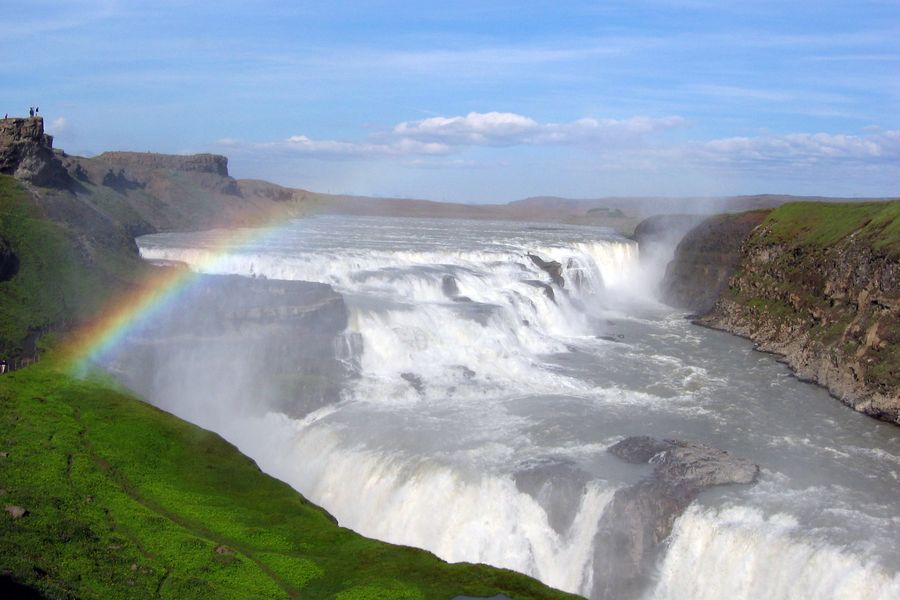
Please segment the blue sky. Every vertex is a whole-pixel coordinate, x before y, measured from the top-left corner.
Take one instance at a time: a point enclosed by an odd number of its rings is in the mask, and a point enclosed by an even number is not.
[[[85,156],[112,149],[164,152],[215,152],[229,155],[232,174],[322,191],[474,202],[506,201],[529,196],[686,195],[777,193],[865,196],[900,196],[900,1],[812,2],[770,1],[638,0],[619,2],[330,2],[32,1],[20,4],[2,0],[4,19],[0,26],[0,112],[23,114],[37,103],[59,148]]]

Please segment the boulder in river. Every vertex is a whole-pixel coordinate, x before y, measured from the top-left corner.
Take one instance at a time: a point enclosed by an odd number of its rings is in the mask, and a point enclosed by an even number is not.
[[[526,255],[533,263],[550,276],[552,282],[561,288],[565,287],[564,279],[562,276],[562,264],[557,261],[547,261],[534,254],[530,253]]]
[[[621,441],[607,449],[610,453],[629,463],[653,465],[653,476],[629,487],[618,490],[601,517],[596,538],[594,560],[595,583],[592,599],[616,600],[638,597],[661,550],[661,544],[669,535],[676,519],[703,489],[717,485],[754,483],[759,473],[759,466],[719,449],[701,443],[634,435]]]

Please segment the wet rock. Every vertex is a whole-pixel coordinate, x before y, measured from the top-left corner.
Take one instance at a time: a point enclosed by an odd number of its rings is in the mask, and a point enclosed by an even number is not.
[[[460,293],[456,279],[451,275],[445,275],[442,279],[442,291],[445,296],[455,302],[463,302],[470,303],[473,301],[469,297],[460,295]]]
[[[556,302],[555,294],[552,286],[544,282],[536,280],[524,280],[523,282],[534,287],[541,288],[543,291],[546,297],[548,297],[551,301]]]
[[[657,454],[672,447],[672,443],[668,441],[648,436],[631,436],[609,447],[607,451],[617,457],[627,462],[634,464],[640,464],[647,463]]]
[[[759,472],[759,467],[749,461],[736,457],[725,451],[702,444],[669,440],[672,446],[651,458],[656,478],[671,485],[688,486],[700,489],[716,485],[737,484],[749,484],[755,482]]]
[[[417,393],[424,396],[425,385],[423,379],[419,376],[413,373],[405,372],[401,374],[401,378],[409,383]]]
[[[21,506],[11,505],[5,505],[4,510],[14,519],[18,519],[28,515],[29,511]]]
[[[476,372],[464,365],[458,365],[454,367],[454,368],[459,370],[464,378],[468,380],[472,379],[476,376]]]
[[[602,515],[595,540],[594,568],[596,577],[592,599],[625,600],[639,596],[661,551],[661,544],[669,535],[676,519],[702,490],[715,485],[754,483],[759,473],[759,466],[719,449],[701,443],[661,439],[648,436],[633,436],[621,441],[608,448],[608,452],[631,464],[653,464],[653,476],[634,485],[617,491]]]
[[[620,600],[638,597],[660,553],[660,544],[668,537],[675,520],[696,496],[696,490],[687,487],[673,486],[651,479],[618,491],[603,512],[595,539],[593,599]]]
[[[549,523],[558,534],[563,535],[571,528],[590,476],[573,461],[563,457],[543,457],[524,462],[514,473],[514,480],[518,490],[531,496],[546,509]]]
[[[584,289],[586,286],[587,279],[584,272],[585,270],[576,260],[570,258],[567,262],[566,267],[566,271],[569,275],[570,280],[576,289]]]
[[[562,264],[557,261],[546,261],[534,254],[528,253],[527,256],[533,263],[550,276],[552,282],[561,288],[565,288],[565,282],[562,276]]]
[[[456,279],[451,275],[444,275],[442,279],[442,291],[445,296],[452,299],[457,297],[460,293]]]

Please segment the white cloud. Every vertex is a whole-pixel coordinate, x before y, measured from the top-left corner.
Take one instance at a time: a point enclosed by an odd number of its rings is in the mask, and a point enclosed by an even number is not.
[[[472,112],[464,116],[433,117],[417,121],[401,122],[391,130],[374,134],[364,141],[350,141],[312,138],[301,134],[293,135],[279,142],[257,145],[262,148],[270,148],[322,158],[351,158],[447,155],[471,146],[495,146],[583,144],[614,140],[624,143],[641,139],[644,135],[684,125],[686,121],[679,117],[635,117],[624,120],[584,118],[568,123],[541,123],[529,117],[515,113],[497,112],[478,113]],[[218,145],[235,146],[239,142],[226,138],[219,141]]]
[[[61,116],[53,120],[49,125],[48,130],[51,134],[55,135],[59,135],[68,129],[68,123],[65,117]]]
[[[475,145],[480,146],[504,146],[521,145],[564,144],[595,141],[617,136],[635,136],[685,125],[685,120],[679,117],[652,118],[648,117],[635,117],[623,120],[584,118],[568,123],[559,124],[553,123],[542,124],[529,117],[513,113],[496,112],[482,113],[472,112],[465,116],[447,117],[434,117],[418,121],[400,123],[392,130],[395,135],[412,139],[432,141],[457,146]]]
[[[533,136],[541,130],[541,125],[532,119],[518,114],[497,112],[481,113],[470,112],[467,116],[443,117],[434,117],[418,121],[399,123],[392,132],[399,137],[423,140],[438,141],[455,145],[511,145]]]
[[[304,135],[294,135],[279,143],[273,145],[277,147],[292,152],[318,156],[325,158],[342,158],[367,157],[417,155],[438,155],[450,153],[452,149],[448,145],[431,142],[424,142],[403,138],[389,141],[384,143],[374,142],[352,142],[332,140],[319,140],[310,138]]]
[[[752,137],[734,137],[711,140],[697,148],[699,156],[709,161],[752,162],[783,162],[787,164],[805,164],[837,161],[846,162],[895,162],[900,160],[900,131],[881,131],[865,135],[834,134],[826,133],[795,133],[779,135]]]

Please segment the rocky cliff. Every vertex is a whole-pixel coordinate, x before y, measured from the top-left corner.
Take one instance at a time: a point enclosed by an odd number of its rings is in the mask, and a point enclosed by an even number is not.
[[[197,275],[189,288],[183,292],[176,307],[170,307],[155,317],[153,326],[130,337],[116,353],[108,368],[117,373],[126,385],[157,406],[170,407],[171,397],[181,397],[186,389],[197,390],[197,397],[209,399],[209,410],[220,411],[229,405],[244,410],[276,410],[299,418],[329,403],[338,402],[341,384],[353,372],[343,336],[349,315],[342,297],[328,285],[296,281],[282,281],[226,275]],[[254,389],[254,398],[239,395],[248,389]]]
[[[213,154],[171,155],[165,154],[115,151],[113,152],[105,152],[95,157],[96,161],[114,164],[121,168],[143,171],[162,170],[209,173],[224,177],[229,177],[227,165],[228,161],[227,157]]]
[[[820,383],[845,404],[874,417],[900,424],[900,220],[900,201],[848,204],[790,203],[768,213],[749,213],[731,218],[719,217],[706,221],[684,237],[667,272],[664,299],[674,305],[703,314],[698,323],[751,338],[760,350],[781,354],[798,376]]]
[[[668,264],[660,289],[662,299],[670,305],[699,314],[709,311],[728,284],[741,259],[741,244],[749,234],[767,215],[763,210],[737,214],[719,215],[708,218],[688,231],[676,247],[674,259]],[[652,236],[645,231],[641,245],[642,257],[650,243],[650,239],[658,239],[661,233]]]
[[[67,187],[73,182],[52,148],[52,137],[44,132],[43,118],[38,117],[30,118],[7,118],[0,120],[0,173],[12,175],[19,179],[41,186],[58,187]]]

